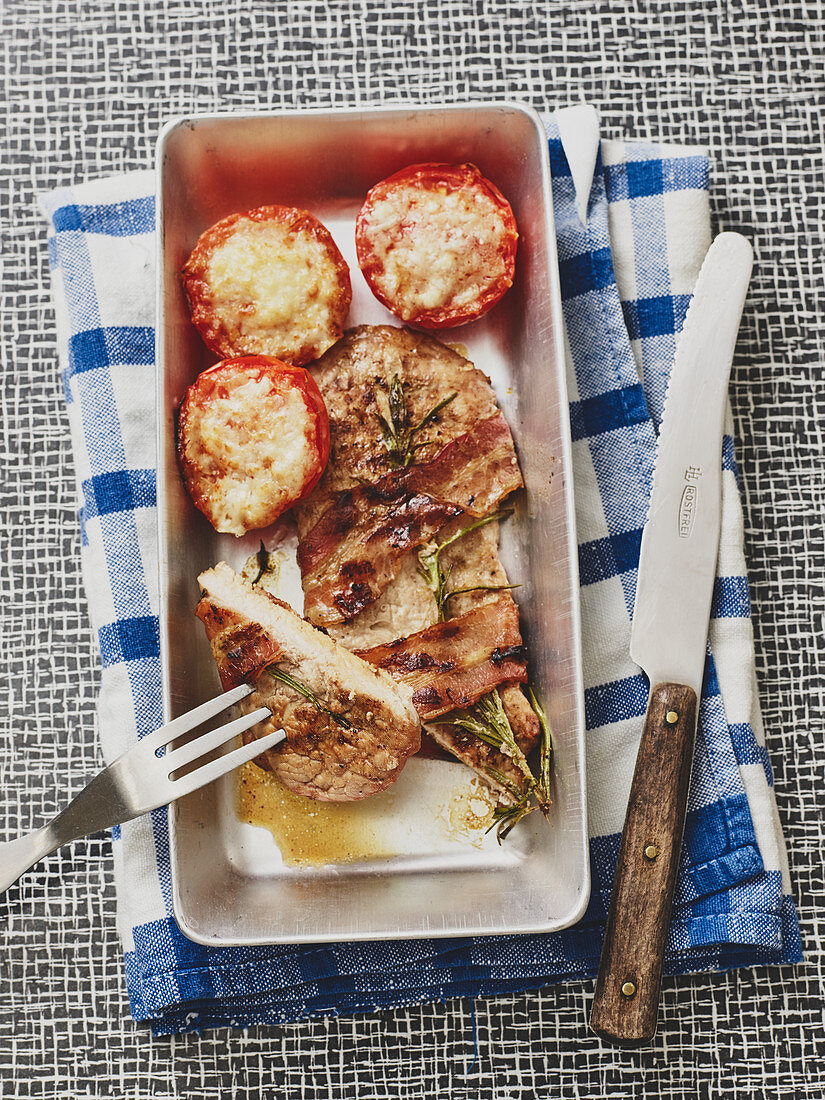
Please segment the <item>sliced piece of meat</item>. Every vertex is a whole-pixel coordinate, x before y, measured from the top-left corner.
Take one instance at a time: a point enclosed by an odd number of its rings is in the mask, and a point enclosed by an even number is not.
[[[408,553],[404,558],[398,575],[375,604],[349,623],[330,627],[331,634],[349,648],[358,651],[381,645],[400,637],[422,631],[435,621],[437,612],[431,590],[417,571],[417,555]],[[498,585],[507,584],[507,576],[498,557],[499,522],[494,521],[469,533],[444,551],[441,556],[442,567],[449,575],[449,587],[454,590],[475,584]],[[422,746],[427,755],[445,759],[456,758],[474,769],[507,800],[505,788],[494,781],[484,769],[491,765],[520,787],[522,775],[507,757],[470,734],[450,726],[431,723],[425,727]],[[519,747],[527,756],[537,744],[541,733],[539,722],[519,683],[499,685],[498,690]],[[499,599],[501,594],[490,591],[477,591],[460,595],[449,602],[449,611],[456,617]],[[460,518],[444,528],[439,538],[445,538],[467,521]]]
[[[409,635],[434,624],[438,618],[438,611],[432,591],[419,570],[418,552],[410,552],[402,557],[395,577],[382,592],[380,598],[349,622],[329,624],[327,628],[331,636],[351,650],[369,649]],[[499,522],[494,520],[464,536],[442,552],[441,564],[449,580],[449,590],[457,590],[477,584],[490,586],[507,585],[508,578],[498,557]],[[497,599],[500,593],[493,591],[474,591],[457,596],[448,602],[448,614],[453,617]],[[468,523],[467,517],[460,516],[442,529],[435,541],[442,542]]]
[[[424,721],[431,720],[451,710],[470,706],[502,682],[526,681],[526,658],[518,625],[518,611],[510,596],[499,594],[499,599],[462,616],[438,623],[412,635],[360,653],[362,657],[413,689],[413,702]]]
[[[481,517],[492,512],[500,501],[523,484],[508,425],[499,413],[445,446],[431,461],[392,471],[375,483],[341,491],[299,545],[298,557],[305,597],[305,615],[317,625],[349,621],[377,599],[396,574],[401,556],[430,540],[446,523],[462,514]]]
[[[407,759],[420,747],[420,722],[412,701],[411,690],[349,651],[299,617],[291,608],[260,588],[244,580],[223,562],[198,577],[205,594],[195,612],[204,624],[225,689],[243,681],[256,682],[256,689],[240,706],[247,713],[263,704],[272,710],[272,716],[249,731],[252,738],[283,726],[287,740],[266,754],[265,764],[293,791],[321,801],[349,801],[361,799],[384,789],[396,779]],[[310,690],[323,710],[292,687],[280,682],[266,667],[275,665]]]
[[[416,463],[430,460],[448,443],[500,413],[488,378],[462,355],[429,336],[398,327],[364,325],[350,330],[310,368],[327,406],[332,430],[330,462],[317,488],[295,509],[300,538],[304,538],[333,500],[337,492],[363,483],[374,483],[393,469],[382,435],[379,413],[386,418],[389,407],[389,386],[395,377],[403,386],[409,425],[416,426],[446,395],[457,394],[416,437],[417,444],[427,444],[416,451]]]
[[[495,586],[508,584],[508,577],[498,557],[499,521],[495,520],[468,533],[443,550],[440,556],[441,567],[448,580],[448,591],[458,591],[475,586]],[[451,617],[458,616],[499,598],[500,593],[483,589],[463,593],[448,600],[447,610]],[[452,532],[467,524],[457,520],[441,532],[438,541],[445,541]]]
[[[437,610],[434,597],[427,583],[418,571],[418,555],[413,552],[405,555],[400,561],[397,574],[378,599],[350,622],[329,625],[327,629],[329,634],[347,648],[356,651],[371,648],[411,634],[430,626],[437,620]]]

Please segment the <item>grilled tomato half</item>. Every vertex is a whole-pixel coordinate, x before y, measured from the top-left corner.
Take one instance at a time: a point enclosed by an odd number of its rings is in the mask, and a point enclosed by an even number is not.
[[[349,269],[328,230],[309,212],[291,207],[267,206],[228,216],[203,232],[183,269],[184,285],[193,322],[212,351],[224,357],[251,354],[269,354],[294,365],[302,365],[318,357],[340,337],[351,300]]]
[[[330,445],[329,420],[324,400],[308,371],[265,356],[247,356],[225,360],[201,373],[188,390],[179,410],[177,448],[185,484],[197,508],[206,516],[218,532],[241,535],[250,530],[265,528],[312,490],[320,478],[328,461]]]
[[[356,221],[356,246],[359,265],[373,293],[387,308],[404,321],[428,329],[450,328],[477,319],[494,306],[513,283],[518,232],[512,209],[500,191],[471,164],[456,165],[427,163],[409,166],[375,185],[369,192]]]

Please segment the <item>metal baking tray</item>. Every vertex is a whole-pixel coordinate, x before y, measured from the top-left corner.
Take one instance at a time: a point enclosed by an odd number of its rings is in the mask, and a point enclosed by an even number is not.
[[[540,120],[531,108],[508,102],[201,116],[171,121],[158,142],[158,309],[157,342],[159,426],[160,621],[165,716],[168,720],[216,694],[220,685],[201,623],[194,617],[198,572],[224,558],[236,567],[259,546],[257,532],[241,540],[217,534],[192,505],[181,483],[174,448],[174,415],[189,383],[215,360],[191,325],[179,273],[201,231],[229,213],[273,203],[306,207],[327,225],[351,267],[354,296],[348,323],[400,323],[369,294],[354,257],[353,224],[366,192],[374,183],[411,162],[472,162],[501,189],[513,206],[520,233],[515,285],[485,319],[440,335],[445,341],[464,344],[472,360],[490,376],[516,441],[527,489],[516,515],[502,528],[502,559],[516,582],[532,677],[549,713],[556,748],[554,803],[549,823],[536,813],[518,825],[504,844],[455,828],[454,809],[474,793],[472,772],[457,763],[413,758],[390,791],[359,804],[384,848],[321,866],[288,866],[270,832],[238,820],[231,776],[173,804],[169,815],[174,911],[181,930],[196,942],[229,945],[543,932],[568,927],[582,916],[590,896],[576,547],[563,333],[547,142]],[[285,576],[296,579],[286,539]],[[293,583],[291,598],[300,607],[300,586]]]

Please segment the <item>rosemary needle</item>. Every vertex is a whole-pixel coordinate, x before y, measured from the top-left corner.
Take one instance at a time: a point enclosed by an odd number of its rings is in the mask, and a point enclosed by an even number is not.
[[[275,665],[270,665],[265,669],[269,675],[293,689],[313,704],[319,712],[325,714],[343,728],[348,729],[354,728],[350,722],[342,716],[337,714],[322,704],[315,693],[305,685]]]

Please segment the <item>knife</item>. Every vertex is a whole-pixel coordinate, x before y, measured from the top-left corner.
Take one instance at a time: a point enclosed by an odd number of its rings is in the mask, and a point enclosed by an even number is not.
[[[703,262],[678,344],[659,436],[649,515],[642,536],[630,649],[631,657],[648,676],[651,688],[627,809],[590,1021],[591,1028],[604,1040],[627,1048],[642,1045],[655,1036],[664,952],[683,833],[699,699],[703,675],[721,521],[721,448],[728,379],[753,260],[751,244],[739,234],[726,232],[716,237]]]

